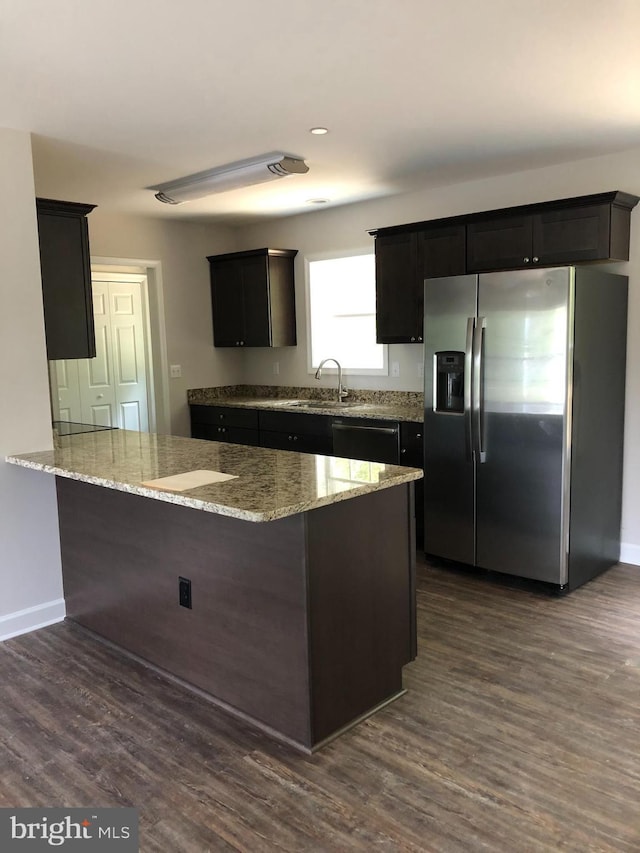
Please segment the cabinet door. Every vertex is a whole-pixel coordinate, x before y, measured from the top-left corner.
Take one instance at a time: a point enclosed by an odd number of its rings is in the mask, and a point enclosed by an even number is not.
[[[400,426],[400,465],[424,469],[424,444],[423,440],[424,428],[423,423],[409,422],[403,422]],[[414,482],[415,518],[416,541],[417,547],[422,547],[424,542],[424,479]]]
[[[413,232],[377,236],[375,250],[376,260],[376,327],[378,343],[396,343],[417,342],[422,335],[422,281],[418,279],[417,266],[417,234]]]
[[[412,422],[402,422],[400,426],[400,464],[412,467],[424,468],[424,453],[423,440],[424,428],[422,423]]]
[[[589,206],[550,211],[533,215],[533,261],[542,265],[557,264],[566,264],[591,260],[605,259],[609,257],[610,205],[594,205]]]
[[[242,289],[244,328],[241,338],[243,346],[271,346],[270,320],[271,316],[269,295],[268,260],[266,256],[248,257],[239,262]]]
[[[38,200],[38,226],[47,352],[48,360],[92,358],[96,355],[91,285],[88,232],[87,222],[84,214],[65,210],[62,202],[49,203]]]
[[[240,346],[244,336],[244,325],[242,283],[239,266],[236,261],[222,261],[210,265],[214,340],[214,346]]]
[[[428,229],[418,234],[418,254],[420,275],[420,279],[459,275],[466,273],[466,228],[464,224],[453,226],[440,226]]]
[[[522,216],[508,216],[471,223],[467,227],[467,272],[476,272],[525,267],[531,265],[532,251],[532,218],[529,214]]]

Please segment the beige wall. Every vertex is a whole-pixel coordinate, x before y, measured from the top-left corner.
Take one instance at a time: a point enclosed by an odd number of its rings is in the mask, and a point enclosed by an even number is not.
[[[49,449],[52,443],[34,188],[30,138],[27,133],[0,129],[0,182],[3,198],[0,214],[0,289],[3,309],[0,315],[0,590],[0,638],[64,617],[54,477],[45,474],[17,468],[2,461],[7,454]]]
[[[354,250],[373,245],[367,229],[503,207],[619,189],[640,196],[640,149],[613,155],[568,163],[559,166],[442,187],[425,189],[401,196],[296,216],[242,229],[239,233],[238,249],[262,246],[297,248],[296,271],[298,347],[268,352],[247,350],[244,354],[244,381],[271,384],[310,385],[313,381],[307,372],[304,288],[304,257],[320,253]],[[632,215],[631,258],[628,264],[608,265],[607,269],[627,273],[630,279],[625,460],[622,539],[624,543],[623,558],[640,565],[640,335],[636,332],[640,326],[640,208]],[[348,377],[348,384],[355,388],[390,388],[400,390],[420,390],[422,381],[417,374],[423,348],[416,345],[395,345],[389,347],[389,361],[399,361],[401,377]],[[280,375],[274,378],[272,364],[277,359],[280,364]]]
[[[182,379],[168,379],[170,419],[170,433],[180,435],[190,435],[186,389],[239,382],[242,369],[241,354],[233,350],[213,348],[210,287],[207,255],[231,251],[235,248],[235,232],[231,228],[205,226],[196,223],[171,221],[111,214],[98,207],[88,216],[91,257],[160,261],[161,265],[168,364],[179,364],[182,368]]]

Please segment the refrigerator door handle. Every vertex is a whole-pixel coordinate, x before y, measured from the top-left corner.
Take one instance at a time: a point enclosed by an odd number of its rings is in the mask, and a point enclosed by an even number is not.
[[[486,317],[478,317],[473,337],[473,360],[472,383],[472,429],[474,441],[474,449],[477,461],[483,464],[486,460],[486,452],[484,444],[483,424],[484,420],[483,379],[483,354],[484,336],[486,325]]]
[[[474,449],[473,445],[472,424],[472,384],[473,362],[473,345],[475,325],[475,317],[468,317],[467,323],[464,374],[463,393],[465,432],[465,444],[467,461],[472,461]]]

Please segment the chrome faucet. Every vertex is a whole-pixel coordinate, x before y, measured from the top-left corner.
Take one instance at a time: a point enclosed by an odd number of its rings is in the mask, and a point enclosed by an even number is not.
[[[340,364],[335,358],[328,358],[321,361],[315,374],[315,379],[319,380],[321,378],[323,366],[328,362],[334,362],[337,367],[338,373],[338,386],[337,390],[338,394],[338,402],[341,402],[348,394],[348,390],[342,383],[342,369]]]

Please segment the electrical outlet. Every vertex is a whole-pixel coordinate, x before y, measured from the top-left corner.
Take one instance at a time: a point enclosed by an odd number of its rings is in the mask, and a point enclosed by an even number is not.
[[[171,364],[170,367],[170,378],[181,378],[182,374],[181,369],[181,365],[177,364]]]
[[[391,376],[394,377],[399,377],[400,375],[400,367],[399,362],[395,361],[391,363]]]
[[[190,579],[179,577],[179,605],[192,610],[191,583]]]
[[[280,371],[279,361],[277,361],[273,363],[273,374],[275,375],[279,375]]]

